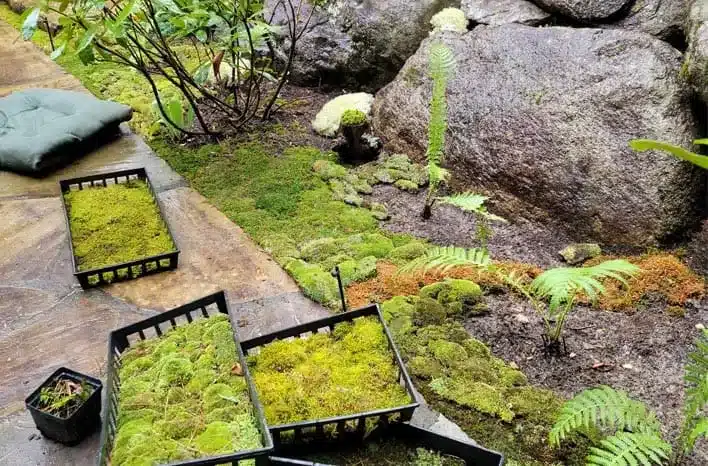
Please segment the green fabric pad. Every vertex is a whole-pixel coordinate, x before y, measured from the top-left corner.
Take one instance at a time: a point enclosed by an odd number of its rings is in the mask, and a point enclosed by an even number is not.
[[[0,99],[0,169],[29,173],[40,173],[69,162],[79,156],[84,144],[92,138],[109,130],[115,130],[120,123],[131,119],[132,111],[130,107],[113,102],[99,100],[91,95],[79,92],[53,89],[30,89],[16,92]]]

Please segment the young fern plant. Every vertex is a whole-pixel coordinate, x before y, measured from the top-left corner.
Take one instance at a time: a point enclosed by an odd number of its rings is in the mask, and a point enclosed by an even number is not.
[[[605,386],[585,390],[564,404],[549,434],[549,442],[552,447],[558,447],[572,435],[577,434],[586,435],[593,443],[586,460],[587,466],[626,465],[630,466],[639,465],[646,466],[667,464],[678,465],[686,455],[691,454],[698,439],[708,435],[708,419],[704,413],[708,400],[708,331],[704,330],[696,343],[696,348],[689,355],[685,378],[687,384],[684,411],[685,415],[683,428],[678,440],[678,448],[674,449],[661,435],[661,425],[655,415],[642,402],[632,399],[624,392]]]
[[[408,263],[399,269],[397,273],[405,274],[420,271],[426,272],[431,271],[445,272],[454,267],[470,267],[481,268],[494,272],[512,288],[528,299],[537,313],[543,319],[545,331],[544,341],[549,352],[556,354],[561,352],[562,335],[568,316],[577,300],[584,296],[594,301],[606,291],[601,280],[612,279],[627,284],[626,279],[640,271],[638,267],[624,260],[609,260],[591,267],[569,268],[564,267],[547,270],[528,284],[513,272],[509,273],[496,267],[485,249],[478,248],[468,249],[449,246],[431,248],[422,256]]]
[[[637,139],[630,141],[630,147],[638,152],[642,152],[650,150],[656,150],[666,152],[678,158],[692,163],[704,169],[708,169],[708,156],[697,154],[677,146],[671,144],[653,140],[645,139]],[[708,139],[698,139],[693,141],[693,145],[708,145]]]

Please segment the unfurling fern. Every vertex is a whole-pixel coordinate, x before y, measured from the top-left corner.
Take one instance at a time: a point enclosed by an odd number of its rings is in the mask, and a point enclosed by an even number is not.
[[[444,272],[454,267],[464,266],[471,267],[487,267],[491,266],[491,259],[486,250],[476,248],[468,249],[451,246],[445,247],[435,247],[430,249],[422,256],[408,263],[399,269],[397,273],[403,274],[421,270],[425,272],[432,270]]]
[[[686,454],[690,453],[693,449],[697,440],[702,437],[708,437],[708,418],[704,413],[708,403],[708,330],[704,330],[696,342],[696,347],[688,356],[689,360],[685,368],[686,395],[684,407],[684,422],[681,437],[681,447]]]
[[[660,425],[656,417],[642,402],[631,399],[625,392],[615,390],[607,386],[601,386],[597,388],[585,390],[564,404],[552,429],[549,434],[549,442],[556,447],[572,433],[577,432],[590,432],[596,429],[611,429],[615,431],[627,430],[632,432],[653,433],[659,433]]]
[[[586,459],[586,465],[591,466],[650,466],[656,464],[660,465],[669,459],[672,450],[670,444],[666,442],[656,433],[645,433],[617,432],[616,434],[601,440],[598,447],[590,447],[590,453]]]

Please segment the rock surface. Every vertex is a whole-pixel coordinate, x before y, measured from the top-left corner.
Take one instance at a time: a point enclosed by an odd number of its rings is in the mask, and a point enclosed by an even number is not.
[[[422,161],[425,150],[431,87],[427,73],[427,49],[433,40],[442,39],[456,55],[457,70],[448,87],[449,121],[445,164],[454,175],[450,185],[454,190],[483,189],[499,201],[494,208],[507,218],[546,222],[561,221],[576,240],[596,240],[605,244],[651,244],[683,229],[697,220],[697,207],[704,184],[701,172],[664,154],[650,152],[639,154],[628,148],[628,141],[643,136],[689,147],[695,124],[679,79],[681,54],[671,46],[648,35],[628,31],[555,27],[539,28],[510,24],[497,27],[479,26],[463,36],[446,34],[425,41],[394,81],[378,94],[373,111],[373,124],[391,151],[403,151]]]
[[[468,19],[476,23],[491,25],[499,25],[509,23],[516,23],[530,25],[539,25],[550,19],[550,14],[529,1],[525,0],[462,0],[461,8],[466,14]]]
[[[635,2],[625,17],[615,24],[619,28],[639,31],[648,33],[672,43],[682,42],[683,28],[687,18],[688,10],[688,0],[643,0]]]
[[[408,58],[416,51],[422,39],[426,37],[431,29],[430,21],[433,15],[446,7],[459,6],[459,0],[329,0],[322,11],[315,12],[305,33],[299,41],[291,76],[294,84],[335,83],[342,87],[347,85],[362,86],[368,89],[377,89],[392,80]],[[275,24],[284,24],[285,18],[282,8],[277,8],[274,16]],[[295,5],[302,1],[304,18],[311,7],[307,0],[293,0]],[[271,12],[278,0],[266,0],[266,8]]]
[[[708,0],[695,0],[692,4],[689,13],[686,29],[688,47],[686,53],[682,70],[682,75],[686,78],[696,93],[707,103],[708,101]]]
[[[622,9],[627,5],[631,3],[631,0],[534,0],[538,5],[549,11],[557,13],[577,21],[591,21],[607,19],[615,15],[620,14]]]

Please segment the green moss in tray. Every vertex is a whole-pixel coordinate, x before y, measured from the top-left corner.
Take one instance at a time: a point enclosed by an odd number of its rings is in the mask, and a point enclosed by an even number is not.
[[[270,426],[309,420],[314,420],[400,406],[412,403],[405,389],[398,382],[397,369],[382,326],[376,317],[363,317],[354,321],[337,324],[331,333],[317,333],[302,339],[276,341],[261,348],[259,353],[249,356],[249,365]]]
[[[245,379],[240,373],[231,325],[227,316],[220,314],[171,329],[160,337],[142,341],[125,351],[121,356],[118,425],[111,461],[112,466],[149,466],[175,461],[230,453],[262,447],[261,438],[252,409]]]
[[[166,253],[176,250],[174,243],[161,217],[159,210],[145,181],[133,180],[126,183],[116,184],[105,187],[94,187],[65,193],[64,198],[67,205],[75,254],[77,258],[79,271],[84,271],[117,264]]]
[[[343,466],[390,466],[394,465],[417,466],[465,466],[466,462],[456,457],[444,454],[424,448],[416,448],[394,439],[386,439],[375,441],[369,441],[365,446],[333,452],[322,453],[305,456],[300,459],[315,462]]]

